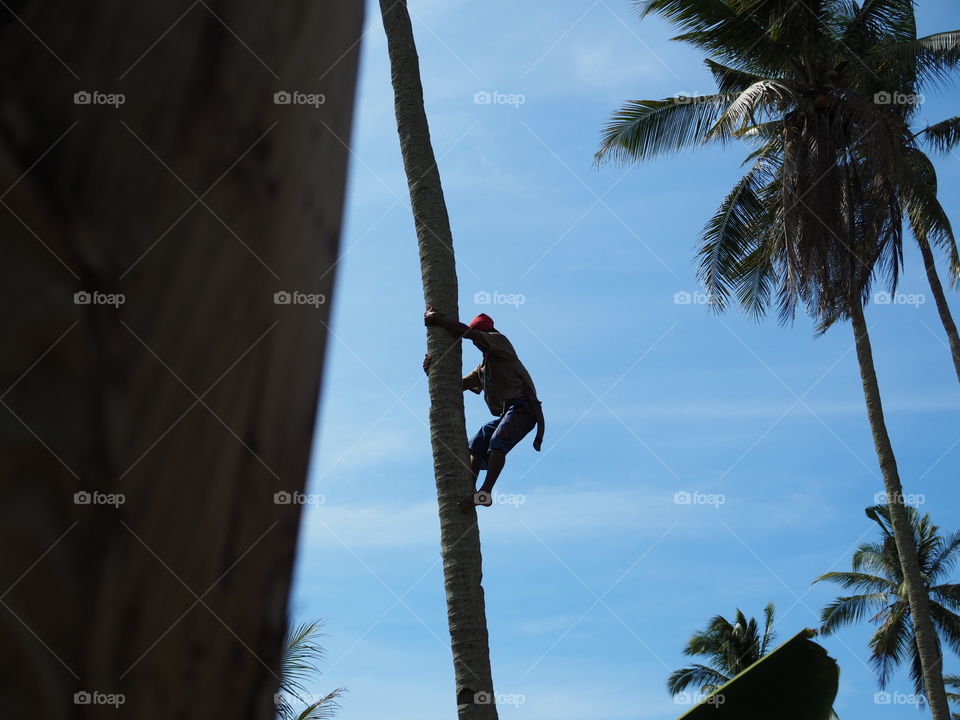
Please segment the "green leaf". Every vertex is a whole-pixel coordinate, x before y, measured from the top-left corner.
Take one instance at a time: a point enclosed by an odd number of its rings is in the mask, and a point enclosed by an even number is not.
[[[781,116],[799,101],[799,88],[792,82],[774,79],[761,79],[751,84],[734,97],[709,133],[724,138],[735,138],[746,129],[762,121]]]
[[[925,128],[916,134],[925,141],[936,151],[943,154],[949,153],[960,144],[960,116],[955,116]]]
[[[842,627],[858,622],[868,615],[880,612],[889,604],[889,592],[878,592],[837,598],[828,604],[821,612],[821,632],[826,635],[832,634]]]
[[[949,72],[960,65],[960,30],[953,30],[891,44],[885,43],[864,59],[867,64],[877,70],[881,75],[892,76],[916,76],[919,86],[944,84],[949,81]]]
[[[802,631],[707,696],[703,701],[681,716],[680,720],[781,720],[829,720],[832,715],[832,706],[838,690],[839,668],[835,660],[829,656],[824,648],[810,639],[816,633],[808,629]],[[789,695],[789,702],[785,702],[785,695]]]
[[[704,142],[705,135],[714,124],[734,95],[730,94],[718,94],[706,96],[679,97],[656,100],[629,101],[617,111],[602,132],[600,148],[596,155],[597,161],[612,159],[619,161],[635,160],[646,161],[658,156],[670,154]]]
[[[702,688],[706,686],[719,686],[727,682],[730,678],[711,667],[701,664],[695,664],[675,671],[667,679],[667,689],[673,695],[683,692],[689,687]]]
[[[908,0],[867,0],[846,26],[842,36],[843,43],[854,48],[868,49],[880,39],[889,38],[904,40],[915,37],[915,22],[912,2]]]
[[[751,169],[734,187],[702,231],[698,253],[699,261],[698,273],[715,308],[721,310],[725,309],[731,291],[740,280],[740,270],[743,259],[752,247],[752,242],[757,233],[765,230],[767,217],[766,209],[758,196],[764,181],[765,158],[759,158]]]

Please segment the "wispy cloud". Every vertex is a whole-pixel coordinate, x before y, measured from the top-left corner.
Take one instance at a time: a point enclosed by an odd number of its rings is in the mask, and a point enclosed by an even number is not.
[[[586,535],[593,537],[623,533],[636,537],[657,536],[674,521],[680,524],[679,534],[685,537],[698,537],[716,532],[720,521],[736,524],[748,520],[751,532],[788,527],[814,528],[828,513],[815,494],[785,491],[777,498],[766,501],[732,495],[722,496],[722,502],[717,507],[717,491],[691,482],[684,485],[672,479],[669,484],[658,488],[608,489],[535,488],[524,494],[497,491],[504,504],[480,511],[480,521],[488,544],[493,547],[504,541],[514,542],[521,537],[535,544],[537,539],[562,542]],[[303,542],[310,548],[393,549],[422,545],[438,545],[439,535],[436,502],[432,499],[410,503],[339,504],[330,502],[305,508]]]

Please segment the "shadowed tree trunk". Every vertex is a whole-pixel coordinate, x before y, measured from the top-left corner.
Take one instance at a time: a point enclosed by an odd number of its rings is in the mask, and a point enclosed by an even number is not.
[[[304,487],[323,360],[332,271],[338,251],[347,152],[339,139],[349,140],[363,6],[351,0],[265,4],[255,0],[157,1],[153,2],[26,0],[0,10],[0,213],[3,352],[0,357],[0,454],[4,459],[0,570],[0,703],[4,717],[58,720],[121,716],[144,720],[271,719],[300,510],[293,494]],[[315,94],[313,105],[280,95],[279,91]]]
[[[924,685],[933,720],[951,720],[942,675],[941,659],[930,614],[929,600],[920,570],[912,527],[904,505],[903,490],[892,446],[887,432],[869,336],[862,306],[859,302],[852,302],[850,312],[868,417],[880,466],[896,544],[914,626],[918,651],[923,668]]]
[[[937,273],[934,255],[930,246],[925,238],[918,237],[917,241],[920,248],[928,281],[937,307],[938,313],[948,338],[949,347],[957,376],[960,381],[960,336],[950,310],[941,282]]]
[[[486,719],[497,718],[493,694],[483,591],[480,542],[476,513],[463,514],[456,503],[474,490],[468,462],[463,402],[460,340],[437,326],[427,331],[427,349],[433,360],[429,375],[430,427],[441,528],[441,548],[457,696],[459,718]],[[406,0],[380,0],[391,65],[398,130],[418,239],[425,303],[452,318],[458,318],[457,278],[451,231],[425,113],[418,60]]]

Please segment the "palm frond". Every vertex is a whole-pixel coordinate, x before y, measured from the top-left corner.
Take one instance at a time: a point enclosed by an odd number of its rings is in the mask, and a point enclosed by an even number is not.
[[[719,92],[724,93],[733,93],[737,94],[743,91],[753,84],[766,78],[740,69],[728,66],[707,58],[705,63],[716,81]]]
[[[960,530],[945,537],[941,537],[936,552],[932,558],[929,567],[927,571],[932,582],[936,582],[941,576],[950,572],[955,566],[960,557]]]
[[[881,688],[885,688],[894,671],[915,648],[912,625],[909,615],[909,606],[904,602],[894,604],[886,615],[881,625],[877,628],[870,641],[871,652],[870,663],[876,673]]]
[[[908,40],[915,36],[915,23],[912,3],[901,0],[866,0],[860,8],[854,13],[844,29],[841,39],[844,45],[858,49],[871,49],[880,39]]]
[[[775,606],[771,601],[764,609],[764,629],[760,645],[759,656],[765,656],[776,639],[776,634],[774,630]]]
[[[284,689],[292,691],[306,691],[301,682],[311,679],[319,672],[316,663],[325,655],[324,649],[316,643],[322,635],[322,624],[317,622],[301,623],[292,628],[286,636],[281,662],[281,677],[283,681]]]
[[[948,609],[938,602],[931,600],[930,604],[930,612],[931,618],[938,632],[937,634],[941,640],[945,642],[955,653],[960,651],[960,615]]]
[[[952,610],[960,611],[960,584],[941,584],[930,587],[930,594],[939,602]]]
[[[753,245],[756,234],[766,230],[766,212],[758,194],[765,180],[765,158],[759,158],[751,169],[734,187],[702,231],[698,250],[699,262],[698,273],[712,304],[719,311],[725,309],[731,291],[739,282],[741,265],[744,257]]]
[[[772,117],[782,116],[799,101],[798,89],[794,83],[781,79],[764,79],[754,82],[734,96],[709,132],[707,138],[727,139],[736,138],[746,129]]]
[[[872,574],[888,578],[895,576],[899,577],[899,566],[891,566],[891,561],[898,561],[898,558],[890,556],[884,544],[866,543],[858,547],[852,558],[852,569],[857,572],[872,571]]]
[[[866,591],[873,594],[894,593],[898,585],[888,578],[864,573],[840,571],[827,573],[817,578],[814,582],[827,581],[836,583],[846,590]]]
[[[321,676],[317,663],[325,656],[325,651],[319,644],[319,638],[323,636],[322,623],[316,622],[306,622],[289,628],[285,636],[280,665],[280,686],[277,693],[277,717],[281,720],[325,720],[332,717],[339,708],[337,700],[347,690],[339,688],[325,695],[318,700],[314,700],[306,684]],[[296,706],[304,706],[299,711]]]
[[[914,686],[914,694],[918,701],[917,705],[919,710],[925,706],[925,686],[924,682],[922,662],[915,637],[913,637],[910,646],[910,664],[909,673]],[[939,652],[939,641],[936,642],[937,646]],[[934,635],[935,640],[937,635]]]
[[[753,145],[757,148],[749,154],[741,164],[741,166],[749,165],[761,157],[765,157],[771,162],[782,163],[784,146],[783,125],[782,120],[772,120],[745,127],[734,134],[736,138]]]
[[[883,75],[901,76],[906,75],[915,75],[919,87],[942,84],[950,80],[949,72],[960,64],[960,30],[954,30],[889,44],[884,44],[865,58],[865,62],[879,71]]]
[[[775,240],[769,240],[770,236],[779,233],[774,220],[764,236],[757,237],[753,245],[743,256],[738,268],[737,299],[744,311],[758,319],[764,315],[772,302],[778,281],[774,257],[774,249],[779,243]]]
[[[947,688],[951,688],[960,691],[960,675],[945,675],[943,677],[944,683]],[[947,692],[947,697],[950,702],[955,703],[960,703],[960,693]],[[953,720],[960,720],[960,714],[954,712],[952,715]]]
[[[705,630],[694,632],[683,651],[688,656],[707,656],[715,666],[728,671],[731,669],[728,664],[729,658],[728,646],[733,632],[733,626],[722,616],[718,615],[711,618]]]
[[[312,703],[304,708],[297,716],[297,720],[328,720],[335,717],[337,711],[341,709],[337,700],[346,690],[342,688],[338,688],[317,701]]]
[[[659,100],[647,100],[629,101],[616,112],[601,134],[601,145],[595,156],[597,163],[606,160],[625,161],[629,160],[646,161],[659,156],[671,154],[705,142],[705,134],[714,124],[734,95],[717,94],[705,96],[681,96]]]
[[[833,634],[841,627],[859,622],[867,615],[871,615],[887,607],[890,598],[887,593],[871,593],[837,598],[826,606],[821,612],[821,621],[820,632],[827,635]]]
[[[710,666],[695,664],[670,673],[667,682],[667,688],[671,695],[676,695],[691,687],[702,689],[706,686],[720,686],[731,679]]]
[[[655,13],[680,30],[682,34],[672,39],[692,44],[704,50],[709,54],[725,62],[751,66],[755,69],[776,68],[789,53],[789,49],[776,37],[777,17],[765,17],[745,3],[741,3],[739,7],[723,0],[642,0],[633,2],[640,11],[641,19]]]
[[[916,134],[936,151],[943,154],[949,153],[960,144],[960,116],[954,116],[924,128]]]

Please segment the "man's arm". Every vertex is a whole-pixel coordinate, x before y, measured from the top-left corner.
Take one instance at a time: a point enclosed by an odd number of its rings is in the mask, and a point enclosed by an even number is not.
[[[473,329],[457,320],[448,318],[440,312],[436,311],[430,306],[427,310],[424,316],[424,323],[428,326],[438,326],[459,337],[464,337],[471,340],[479,340],[482,342],[484,338],[481,332]]]
[[[475,370],[462,379],[462,390],[465,391],[469,390],[476,393],[480,393],[479,379]],[[431,356],[427,354],[424,359],[423,366],[424,372],[428,375],[432,360]]]

